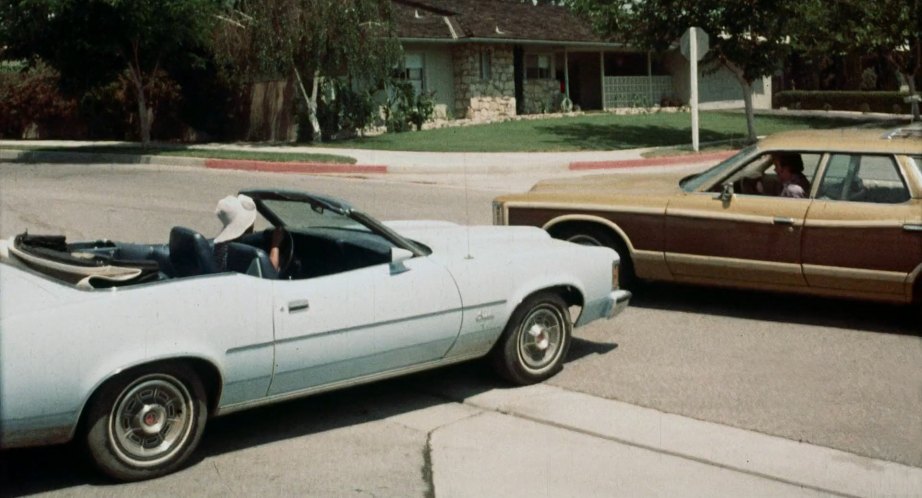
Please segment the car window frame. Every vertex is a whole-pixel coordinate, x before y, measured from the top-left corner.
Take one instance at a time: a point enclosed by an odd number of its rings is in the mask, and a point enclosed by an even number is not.
[[[876,202],[864,200],[842,199],[837,199],[831,198],[825,199],[816,197],[816,200],[824,202],[842,202],[868,204],[883,205],[902,205],[912,201],[916,196],[912,183],[907,176],[906,166],[901,159],[901,154],[886,152],[864,151],[826,151],[820,167],[817,172],[820,179],[813,187],[813,195],[818,194],[826,177],[832,157],[836,155],[855,156],[868,156],[887,157],[895,168],[896,172],[901,183],[908,196],[906,200],[898,203]],[[911,155],[904,155],[907,161],[912,161]]]

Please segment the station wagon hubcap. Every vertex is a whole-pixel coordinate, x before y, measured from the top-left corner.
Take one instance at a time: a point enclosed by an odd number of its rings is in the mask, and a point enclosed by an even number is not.
[[[519,355],[527,369],[534,371],[539,371],[553,365],[560,353],[563,334],[563,318],[553,306],[543,305],[533,309],[522,324],[518,347]]]
[[[602,245],[596,238],[589,235],[583,234],[580,234],[569,237],[567,241],[578,244],[582,245],[591,246],[600,246]]]
[[[192,399],[188,391],[182,383],[173,377],[165,375],[151,375],[142,378],[127,387],[118,398],[109,420],[109,431],[114,450],[119,457],[134,465],[143,467],[156,465],[172,457],[189,437],[193,424],[193,408]]]

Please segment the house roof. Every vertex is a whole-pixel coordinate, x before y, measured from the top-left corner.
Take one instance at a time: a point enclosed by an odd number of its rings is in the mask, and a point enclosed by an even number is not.
[[[544,4],[536,5],[518,0],[392,0],[394,18],[399,38],[403,39],[439,42],[459,42],[472,41],[502,43],[551,43],[561,45],[593,45],[602,46],[615,45],[605,41],[594,33],[589,23],[581,19],[565,7]]]

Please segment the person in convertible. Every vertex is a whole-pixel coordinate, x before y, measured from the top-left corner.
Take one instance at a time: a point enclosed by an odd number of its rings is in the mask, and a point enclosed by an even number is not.
[[[219,201],[216,208],[215,213],[223,226],[222,231],[214,238],[214,255],[219,271],[227,271],[228,244],[240,240],[243,236],[253,233],[257,213],[255,201],[248,196],[240,194],[236,196],[229,195]],[[273,267],[278,270],[280,266],[279,259],[279,248],[283,235],[281,228],[276,228],[273,232],[270,247],[268,253],[269,259]]]

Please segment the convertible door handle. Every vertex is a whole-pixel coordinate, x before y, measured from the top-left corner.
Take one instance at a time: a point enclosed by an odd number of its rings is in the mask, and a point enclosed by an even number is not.
[[[290,301],[288,304],[288,313],[294,313],[302,311],[305,311],[309,309],[309,301],[305,299],[306,300],[300,300]]]
[[[904,224],[902,228],[903,228],[904,231],[913,232],[922,232],[922,224]]]
[[[774,217],[773,219],[773,223],[777,225],[784,225],[789,226],[794,225],[794,221],[793,218],[779,217]]]

